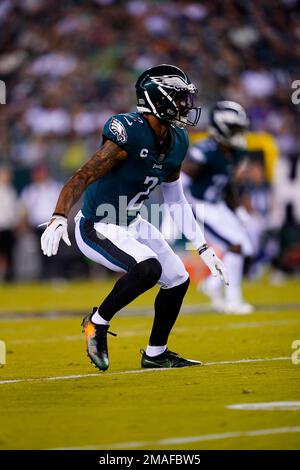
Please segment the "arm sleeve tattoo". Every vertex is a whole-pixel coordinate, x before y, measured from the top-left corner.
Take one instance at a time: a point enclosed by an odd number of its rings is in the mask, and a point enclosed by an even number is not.
[[[60,194],[54,213],[63,215],[67,217],[69,212],[74,204],[78,201],[86,188],[92,183],[106,174],[119,162],[127,158],[127,152],[119,147],[118,145],[109,140],[106,140],[103,146],[70,178],[64,186]]]

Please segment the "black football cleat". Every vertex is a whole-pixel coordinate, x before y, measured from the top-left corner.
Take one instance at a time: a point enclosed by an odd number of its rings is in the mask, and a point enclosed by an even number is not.
[[[92,322],[91,318],[93,314],[97,311],[97,307],[93,307],[93,312],[85,317],[82,322],[83,332],[85,333],[87,350],[87,354],[90,359],[95,366],[102,371],[107,370],[109,366],[109,362],[107,340],[107,333],[108,333],[114,336],[118,336],[114,333],[108,331],[109,325],[99,325]]]
[[[163,353],[157,356],[153,357],[147,356],[146,352],[141,350],[142,354],[142,359],[141,364],[142,368],[179,368],[193,366],[202,365],[201,361],[197,361],[183,358],[176,353],[167,349]]]

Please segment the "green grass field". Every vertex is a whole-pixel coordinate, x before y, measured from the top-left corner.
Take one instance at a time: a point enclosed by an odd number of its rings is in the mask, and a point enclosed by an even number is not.
[[[51,448],[108,449],[300,449],[300,409],[250,410],[228,409],[229,405],[251,403],[300,401],[300,365],[291,363],[292,341],[300,338],[300,280],[288,281],[280,286],[270,286],[266,280],[246,285],[247,299],[262,307],[256,314],[241,316],[212,314],[201,305],[199,314],[181,314],[169,343],[170,348],[188,357],[201,360],[206,364],[201,367],[162,371],[140,371],[140,349],[145,348],[152,321],[151,315],[136,315],[141,307],[151,306],[156,290],[143,295],[133,304],[128,316],[115,317],[110,328],[119,334],[117,338],[109,337],[111,367],[102,375],[90,364],[85,354],[85,343],[81,332],[79,312],[89,312],[91,305],[98,303],[111,286],[111,282],[79,282],[67,284],[0,286],[0,339],[7,343],[7,364],[0,369],[0,449],[47,449]],[[186,298],[185,311],[190,304],[200,304],[206,301],[192,285]],[[43,312],[69,312],[68,317],[46,317]],[[31,318],[30,313],[37,313],[37,318]]]

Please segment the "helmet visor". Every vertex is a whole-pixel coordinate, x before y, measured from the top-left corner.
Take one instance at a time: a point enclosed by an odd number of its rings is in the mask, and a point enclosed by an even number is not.
[[[201,112],[201,108],[195,106],[195,98],[196,92],[192,93],[189,91],[181,91],[176,93],[176,97],[175,95],[174,100],[178,112],[177,113],[176,120],[183,124],[191,125],[192,126],[196,126],[200,118]]]
[[[248,127],[247,125],[231,124],[226,124],[227,127],[229,131],[229,133],[232,137],[233,136],[237,134],[241,134],[245,132],[246,131]]]

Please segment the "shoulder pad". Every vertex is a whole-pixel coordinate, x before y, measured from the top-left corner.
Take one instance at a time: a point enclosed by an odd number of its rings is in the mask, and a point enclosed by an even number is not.
[[[189,156],[190,159],[198,163],[204,163],[207,161],[205,153],[201,150],[200,146],[195,145],[190,147],[188,156]]]
[[[130,129],[133,127],[139,126],[144,123],[143,119],[140,117],[138,113],[124,113],[113,116],[113,119],[117,119],[116,120],[121,122],[125,128],[126,129],[130,132]]]
[[[217,143],[215,140],[208,138],[197,143],[190,147],[189,154],[190,159],[198,163],[208,163],[210,159],[213,155],[214,153],[217,149]]]
[[[217,150],[218,146],[217,142],[214,139],[208,138],[196,144],[200,150],[204,153],[213,152]]]
[[[109,120],[108,125],[108,131],[114,135],[116,141],[122,144],[126,143],[128,139],[128,135],[125,127],[121,119],[119,119],[119,116],[114,116]]]
[[[144,120],[140,117],[139,113],[135,112],[133,112],[129,113],[119,114],[119,116],[123,116],[125,120],[126,120],[129,125],[133,122],[135,123],[144,124]]]
[[[105,124],[103,130],[103,136],[104,140],[108,139],[114,142],[119,146],[123,148],[127,151],[133,146],[135,146],[137,141],[140,137],[141,133],[140,130],[141,130],[140,126],[145,123],[141,117],[140,117],[138,113],[126,113],[122,114],[117,114],[112,116]],[[136,129],[138,125],[139,129]]]

